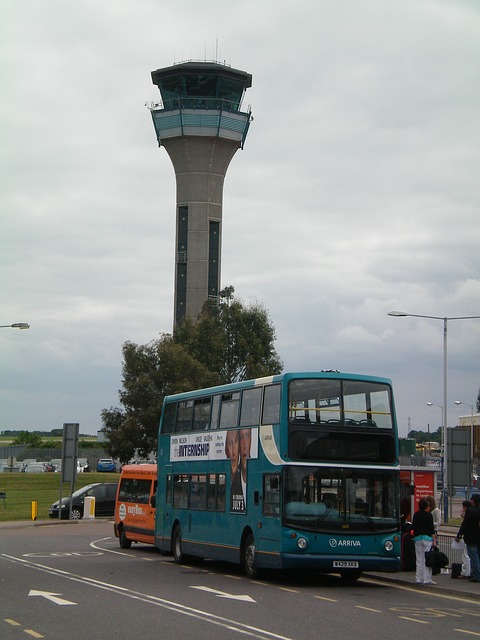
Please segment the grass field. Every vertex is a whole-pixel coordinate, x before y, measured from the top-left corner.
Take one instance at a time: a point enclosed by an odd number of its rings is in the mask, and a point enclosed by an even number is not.
[[[40,473],[36,474],[20,473],[0,473],[0,492],[6,492],[6,509],[0,499],[0,522],[27,520],[32,520],[32,501],[38,501],[38,513],[37,520],[49,520],[48,510],[51,504],[59,499],[61,474],[55,473]],[[118,482],[120,473],[78,473],[74,489],[76,490],[88,484],[96,482]],[[70,483],[63,483],[62,492],[62,497],[70,495]]]

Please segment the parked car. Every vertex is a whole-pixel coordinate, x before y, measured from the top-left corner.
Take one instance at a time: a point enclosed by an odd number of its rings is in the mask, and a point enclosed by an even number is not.
[[[87,458],[78,458],[77,463],[77,471],[80,472],[89,472],[90,470],[90,466]]]
[[[27,458],[20,463],[22,465],[21,467],[21,471],[24,472],[25,472],[28,466],[33,463],[37,463],[38,462],[37,459],[33,459]]]
[[[61,468],[62,459],[51,459],[48,464],[49,464],[50,470],[55,472],[56,471],[60,468]]]
[[[90,468],[88,462],[86,458],[82,458],[77,460],[77,473],[80,473],[86,471],[90,471]],[[54,466],[53,471],[60,473],[62,470],[62,460],[61,460]],[[49,470],[51,469],[46,469]]]
[[[113,516],[115,509],[115,501],[118,483],[94,483],[77,490],[70,496],[61,499],[61,519],[68,519],[71,504],[71,519],[79,519],[83,517],[84,509],[84,497],[91,496],[95,498],[95,517],[108,516]],[[49,515],[52,518],[59,518],[59,501],[57,501],[50,506]]]
[[[116,470],[116,466],[112,458],[103,458],[105,459],[100,459],[97,464],[97,472],[115,472]]]
[[[26,473],[41,473],[46,472],[46,465],[43,463],[33,462],[29,464],[28,465],[25,470]]]

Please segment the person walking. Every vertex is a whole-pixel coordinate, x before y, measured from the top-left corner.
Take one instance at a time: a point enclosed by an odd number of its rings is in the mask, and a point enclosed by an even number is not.
[[[480,582],[480,494],[473,494],[470,500],[472,506],[466,510],[459,530],[456,539],[459,542],[463,536],[467,548],[467,552],[470,559],[471,569],[471,577],[468,579],[472,582]]]
[[[417,584],[435,584],[432,580],[432,567],[427,567],[425,561],[425,553],[429,551],[436,542],[436,535],[432,513],[427,510],[429,505],[426,499],[422,497],[418,504],[419,510],[415,512],[412,522],[412,532],[415,545],[416,563],[416,574],[415,579]]]

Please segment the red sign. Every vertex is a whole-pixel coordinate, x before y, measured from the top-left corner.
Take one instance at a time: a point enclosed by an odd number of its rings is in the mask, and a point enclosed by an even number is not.
[[[416,471],[413,472],[414,479],[415,493],[415,504],[414,511],[418,511],[418,501],[422,498],[435,495],[434,490],[434,480],[435,474],[432,469],[432,472],[424,471],[420,472]]]

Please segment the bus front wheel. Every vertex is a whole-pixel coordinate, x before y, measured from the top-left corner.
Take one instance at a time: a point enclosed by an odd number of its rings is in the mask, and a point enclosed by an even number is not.
[[[121,548],[124,549],[128,549],[131,547],[132,541],[127,538],[124,530],[122,526],[119,532],[119,543]]]
[[[175,563],[182,563],[184,556],[182,550],[182,542],[181,529],[179,525],[176,525],[172,537],[172,553]]]
[[[254,539],[253,534],[249,533],[246,538],[243,547],[243,565],[245,573],[247,577],[253,579],[258,577],[259,573],[256,561],[255,550],[255,543]]]

